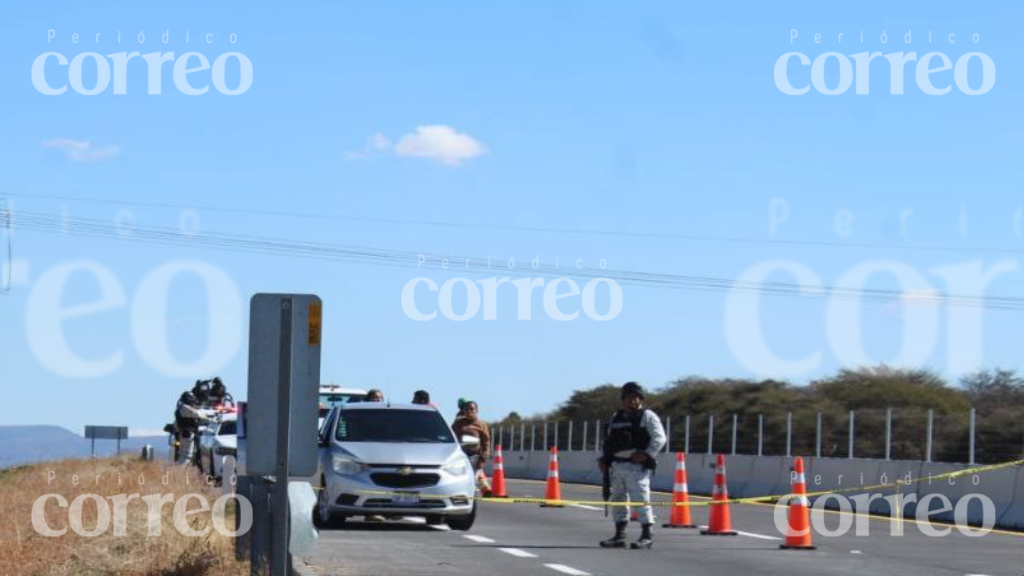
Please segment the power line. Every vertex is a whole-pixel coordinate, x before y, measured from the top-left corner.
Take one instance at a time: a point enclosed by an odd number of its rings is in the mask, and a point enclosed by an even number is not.
[[[0,295],[6,295],[10,293],[11,288],[13,281],[14,270],[13,265],[13,238],[12,220],[9,216],[4,219],[6,224],[4,226],[6,237],[7,257],[6,278],[4,285],[0,291]],[[7,206],[6,200],[0,197],[0,206]],[[5,208],[1,212],[9,214],[10,210]]]
[[[101,198],[91,198],[62,195],[8,192],[3,193],[15,197],[58,200],[91,204],[122,205],[162,209],[189,210],[317,220],[342,221],[405,226],[420,226],[524,232],[669,240],[712,242],[768,246],[792,246],[851,249],[897,250],[921,252],[1024,255],[1024,250],[1009,248],[986,247],[976,248],[957,246],[927,245],[913,245],[815,240],[796,240],[687,234],[660,232],[642,232],[623,230],[576,229],[545,226],[533,226],[490,223],[475,223],[431,220],[400,219],[259,209],[202,205],[196,205]]]
[[[172,228],[150,225],[133,225],[130,231],[119,230],[104,221],[79,218],[57,217],[35,212],[18,212],[17,227],[46,234],[78,236],[138,243],[213,249],[259,254],[333,260],[396,268],[406,268],[416,262],[420,254],[435,260],[447,258],[462,265],[457,271],[475,274],[497,274],[505,269],[493,267],[486,257],[454,258],[450,255],[424,254],[416,252],[283,239],[261,236],[218,233],[188,234]],[[552,274],[587,279],[608,278],[623,284],[681,290],[754,293],[785,297],[824,298],[916,306],[939,305],[1000,310],[1024,311],[1024,298],[999,296],[982,297],[950,294],[928,293],[909,299],[903,291],[877,289],[836,287],[827,290],[783,282],[745,282],[710,276],[672,274],[610,269],[572,269],[538,263],[535,269],[531,264],[528,270],[540,274]],[[9,211],[5,216],[9,227],[12,219]]]

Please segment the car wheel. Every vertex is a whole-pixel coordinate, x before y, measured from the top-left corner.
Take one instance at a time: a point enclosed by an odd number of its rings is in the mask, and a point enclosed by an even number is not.
[[[446,520],[447,525],[453,530],[460,531],[469,531],[472,527],[475,521],[477,509],[475,501],[472,510],[469,515],[458,517],[453,517]]]
[[[321,529],[328,529],[337,527],[344,522],[344,518],[334,515],[330,510],[328,504],[328,494],[325,481],[322,479],[320,487],[317,492],[317,500],[316,507],[314,511],[314,521],[316,526]]]

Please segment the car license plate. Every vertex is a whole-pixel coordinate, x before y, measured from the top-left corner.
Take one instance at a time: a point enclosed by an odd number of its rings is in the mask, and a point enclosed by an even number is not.
[[[418,493],[408,492],[398,492],[392,495],[392,503],[397,506],[414,506],[420,504],[420,497]]]

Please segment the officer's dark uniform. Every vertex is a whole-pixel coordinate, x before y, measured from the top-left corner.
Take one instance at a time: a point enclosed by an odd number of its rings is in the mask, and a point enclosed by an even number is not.
[[[656,458],[666,444],[666,436],[659,418],[653,411],[642,407],[638,410],[621,409],[612,417],[604,443],[601,461],[609,467],[611,492],[609,502],[650,503],[650,477],[656,466]],[[625,547],[625,532],[629,519],[629,508],[616,505],[613,509],[613,517],[616,527],[616,536],[601,543],[603,547]],[[651,540],[650,528],[655,520],[650,505],[642,505],[639,512],[643,532],[638,546],[649,547]],[[643,390],[638,384],[630,382],[622,387],[622,399],[630,395],[638,395],[643,399]],[[632,456],[637,453],[645,454],[646,458],[643,463],[633,463]]]
[[[175,421],[178,444],[175,461],[179,463],[187,463],[192,459],[194,446],[197,440],[197,432],[201,422],[207,422],[212,420],[199,412],[196,408],[198,402],[193,392],[184,392],[180,398],[175,413]]]

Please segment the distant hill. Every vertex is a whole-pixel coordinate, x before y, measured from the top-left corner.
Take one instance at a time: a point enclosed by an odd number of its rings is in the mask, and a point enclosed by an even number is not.
[[[23,464],[70,458],[88,458],[91,453],[91,441],[67,429],[57,426],[41,425],[37,426],[0,426],[0,468]],[[140,452],[142,447],[147,444],[154,446],[158,457],[166,454],[167,444],[167,436],[150,436],[126,439],[120,443],[122,452]],[[116,450],[116,441],[96,441],[96,456],[112,456]]]

